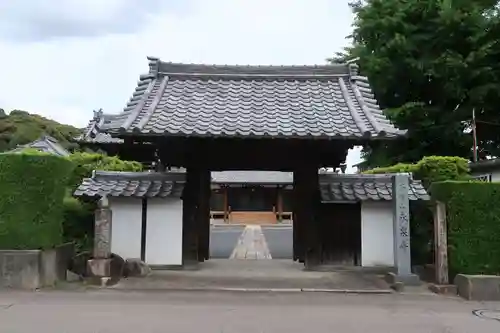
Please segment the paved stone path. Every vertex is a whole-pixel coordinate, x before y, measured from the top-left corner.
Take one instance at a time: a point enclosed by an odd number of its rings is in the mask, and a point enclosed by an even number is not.
[[[238,243],[230,257],[230,259],[272,259],[266,240],[262,231],[262,228],[258,225],[247,225],[244,230],[238,241]]]

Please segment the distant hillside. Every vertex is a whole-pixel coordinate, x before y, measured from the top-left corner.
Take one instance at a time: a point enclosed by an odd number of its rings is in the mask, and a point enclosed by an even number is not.
[[[55,138],[66,148],[70,149],[75,146],[69,141],[80,134],[82,130],[69,125],[65,125],[38,115],[19,110],[13,110],[7,115],[3,109],[0,109],[0,152],[9,150],[14,148],[20,144],[25,144],[37,139],[43,134],[49,135]]]

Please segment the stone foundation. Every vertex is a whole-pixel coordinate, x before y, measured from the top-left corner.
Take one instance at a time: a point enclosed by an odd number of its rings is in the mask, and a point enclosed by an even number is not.
[[[488,275],[472,275],[458,274],[455,278],[454,282],[457,287],[458,294],[462,297],[468,300],[487,301],[500,301],[500,276]]]
[[[43,250],[0,250],[0,288],[8,288],[33,290],[41,288],[54,286],[57,282],[66,280],[66,274],[70,259],[73,255],[74,251],[74,244],[68,243],[57,247],[53,249]]]

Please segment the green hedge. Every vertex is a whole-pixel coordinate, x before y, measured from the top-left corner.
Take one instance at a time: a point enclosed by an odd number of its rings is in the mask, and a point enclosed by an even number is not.
[[[48,248],[62,243],[63,200],[66,190],[68,179],[74,166],[68,159],[47,154],[30,152],[31,153],[6,153],[0,154],[0,249],[29,249]]]
[[[464,180],[469,179],[469,173],[468,160],[460,157],[442,156],[428,156],[414,164],[408,164],[400,163],[390,167],[378,168],[366,171],[367,174],[393,173],[402,172],[409,172],[413,174],[415,179],[421,179],[426,187],[430,186],[433,182],[451,180]]]
[[[450,277],[454,277],[457,273],[472,274],[500,274],[500,183],[447,181],[434,183],[430,190],[432,198],[446,204],[448,235],[448,249]]]

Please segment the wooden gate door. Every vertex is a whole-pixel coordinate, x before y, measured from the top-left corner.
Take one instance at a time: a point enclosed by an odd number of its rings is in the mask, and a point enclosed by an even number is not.
[[[320,223],[322,242],[322,263],[336,265],[356,266],[361,264],[361,207],[360,203],[327,203],[321,205],[321,214]]]

